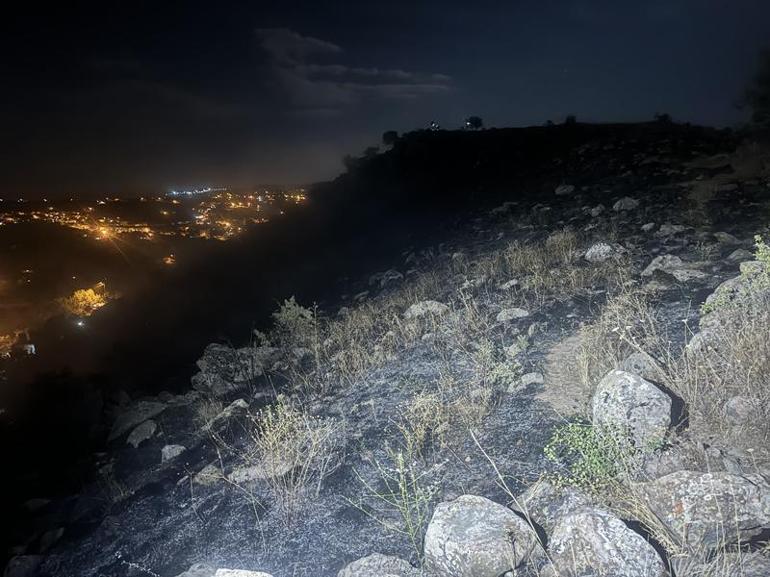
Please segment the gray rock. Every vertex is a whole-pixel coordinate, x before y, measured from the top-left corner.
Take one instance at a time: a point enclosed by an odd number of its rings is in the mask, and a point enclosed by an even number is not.
[[[674,255],[661,255],[654,258],[646,268],[641,273],[642,276],[651,276],[657,270],[661,270],[665,272],[668,272],[682,268],[685,266],[683,261],[678,257]]]
[[[614,430],[626,431],[634,445],[639,449],[648,450],[660,444],[671,424],[671,398],[653,384],[637,375],[619,370],[612,370],[604,377],[597,387],[592,400],[593,425]]]
[[[339,571],[337,577],[420,577],[420,571],[405,561],[399,558],[375,553],[352,562]]]
[[[496,317],[496,321],[502,323],[527,317],[530,313],[526,310],[521,308],[507,308],[502,310],[498,313]]]
[[[643,225],[641,228],[643,232],[649,232],[653,230],[656,226],[655,222],[651,222]]]
[[[602,203],[590,209],[590,215],[595,218],[596,217],[600,215],[605,211],[605,207]]]
[[[721,231],[713,233],[714,238],[719,242],[725,244],[740,244],[741,241],[733,235],[729,233]]]
[[[161,462],[165,462],[173,459],[177,457],[183,453],[186,449],[186,447],[179,445],[165,445],[161,450]]]
[[[705,473],[685,470],[673,473],[652,481],[634,484],[634,488],[651,510],[666,527],[683,542],[691,546],[717,547],[723,544],[735,543],[739,540],[745,542],[770,527],[770,486],[764,478],[758,475],[741,475],[725,472]]]
[[[628,356],[621,364],[619,368],[626,372],[638,375],[643,378],[649,381],[658,382],[662,381],[665,377],[664,369],[649,354],[639,351],[637,351]]]
[[[272,347],[262,346],[244,347],[237,349],[227,345],[212,343],[207,346],[202,357],[196,363],[200,372],[193,376],[192,381],[193,388],[208,394],[216,398],[220,398],[241,390],[252,380],[262,375],[266,367],[270,366],[276,357],[278,350]]]
[[[520,384],[525,387],[534,384],[540,384],[544,383],[544,375],[539,372],[530,372],[523,375],[519,380]]]
[[[717,575],[716,570],[722,571],[719,577],[766,577],[770,576],[770,557],[757,552],[747,552],[743,553],[727,553],[722,559],[718,559],[713,562],[711,567],[706,567],[706,571],[713,571],[704,575]]]
[[[148,401],[138,401],[130,406],[117,417],[111,429],[108,440],[111,441],[116,439],[143,422],[158,415],[166,409],[167,405],[164,403]]]
[[[733,251],[727,258],[727,260],[735,262],[751,260],[755,257],[753,253],[745,249],[740,248]]]
[[[585,260],[592,263],[599,263],[607,261],[616,254],[616,250],[610,245],[602,241],[591,246],[586,252],[584,256]]]
[[[756,401],[747,397],[738,395],[732,397],[725,402],[723,409],[726,422],[731,426],[738,427],[750,426],[753,420],[761,416],[759,407],[756,405]]]
[[[555,192],[554,190],[556,196],[563,196],[572,194],[575,190],[575,186],[570,184],[563,184],[556,187]]]
[[[617,212],[631,210],[636,209],[639,205],[639,200],[629,197],[624,197],[619,200],[613,205],[613,210]]]
[[[226,407],[210,421],[201,428],[206,432],[227,421],[237,416],[244,415],[248,411],[249,407],[248,403],[243,399],[237,399]]]
[[[424,566],[429,573],[449,577],[497,577],[516,568],[530,555],[536,544],[536,534],[524,520],[508,508],[482,497],[471,495],[463,495],[452,501],[440,503],[436,508],[425,535],[424,544]]]
[[[449,309],[448,305],[432,300],[425,300],[411,305],[404,314],[405,319],[413,319],[422,317],[429,314],[438,316],[446,313]]]
[[[186,571],[176,577],[272,577],[270,574],[263,572],[239,569],[234,569],[216,568],[210,565],[203,563],[199,563],[193,565]]]
[[[565,516],[585,509],[591,505],[590,499],[579,490],[571,486],[557,487],[546,481],[539,481],[519,496],[517,500],[519,505],[524,508],[524,513],[535,523],[540,526],[550,535],[559,519]]]
[[[659,229],[655,234],[656,236],[661,237],[672,236],[680,233],[685,231],[686,227],[683,225],[678,225],[666,223],[661,225]]]
[[[42,564],[43,557],[39,555],[19,555],[10,559],[4,570],[3,577],[35,577],[37,574],[37,568]]]
[[[153,437],[157,428],[157,423],[153,420],[147,420],[142,423],[132,430],[127,439],[127,443],[135,448],[137,448],[144,442]]]
[[[498,287],[502,290],[510,290],[519,285],[519,283],[518,279],[512,279],[506,282],[502,284]]]
[[[667,574],[664,565],[656,551],[644,538],[627,527],[621,520],[607,512],[593,509],[584,509],[564,516],[557,522],[547,547],[556,575],[610,577],[662,577]]]

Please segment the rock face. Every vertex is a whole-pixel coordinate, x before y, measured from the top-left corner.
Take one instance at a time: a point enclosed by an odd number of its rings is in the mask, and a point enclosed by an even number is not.
[[[203,356],[196,362],[200,372],[192,377],[192,384],[195,389],[218,398],[226,396],[243,388],[250,380],[263,374],[265,368],[274,358],[277,351],[271,347],[245,347],[237,349],[227,345],[212,343],[205,348]]]
[[[575,190],[575,186],[570,184],[563,184],[555,187],[555,195],[560,196],[564,196],[572,194]]]
[[[634,374],[619,370],[613,370],[605,376],[599,384],[592,400],[592,413],[594,425],[627,432],[634,445],[641,450],[650,449],[662,440],[671,424],[671,416],[672,402],[670,397],[650,382]]]
[[[114,422],[107,440],[111,441],[116,439],[143,422],[158,415],[166,409],[166,404],[158,402],[148,401],[138,401],[120,414]]]
[[[439,302],[431,300],[425,300],[411,305],[407,310],[403,316],[407,319],[419,318],[428,314],[437,315],[441,315],[448,311],[448,306]]]
[[[649,482],[636,484],[648,506],[671,531],[689,545],[703,545],[707,547],[714,547],[726,542],[746,541],[770,526],[770,484],[759,475],[743,476],[726,472],[704,473],[684,470],[676,472]]]
[[[592,509],[586,509],[563,516],[556,525],[550,538],[548,550],[552,565],[552,575],[572,575],[604,577],[661,577],[666,575],[664,564],[655,550],[643,537],[630,529],[618,518],[606,512]]]
[[[421,572],[405,561],[399,558],[376,553],[357,560],[349,564],[341,570],[339,572],[337,577],[419,577]]]
[[[452,501],[438,504],[425,535],[424,556],[425,569],[430,573],[447,577],[497,577],[516,568],[532,551],[536,542],[536,534],[525,521],[508,508],[482,497],[471,495],[463,495]]]

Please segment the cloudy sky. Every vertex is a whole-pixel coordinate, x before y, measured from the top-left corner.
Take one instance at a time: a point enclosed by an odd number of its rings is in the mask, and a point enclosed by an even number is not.
[[[341,170],[341,158],[378,142],[384,129],[411,130],[435,120],[447,128],[458,126],[466,115],[479,114],[488,126],[535,125],[573,113],[581,120],[610,121],[643,120],[665,111],[678,120],[730,126],[745,117],[734,105],[754,67],[759,49],[769,46],[770,3],[765,0],[610,0],[492,1],[443,0],[241,2],[105,1],[98,3],[71,2],[52,11],[40,5],[2,17],[0,27],[0,197],[104,193],[141,193],[202,184],[300,183],[332,177]]]

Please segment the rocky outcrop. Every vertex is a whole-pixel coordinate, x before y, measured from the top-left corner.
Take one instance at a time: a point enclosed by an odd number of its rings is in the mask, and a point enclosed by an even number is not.
[[[683,470],[648,482],[634,484],[647,505],[672,533],[688,545],[697,546],[715,547],[725,543],[745,542],[770,527],[770,486],[764,478],[758,475],[745,476],[724,472],[705,473]]]
[[[599,384],[592,400],[593,425],[623,434],[627,434],[635,447],[641,450],[650,450],[659,444],[665,436],[671,424],[672,399],[653,384],[637,375],[619,370],[613,370],[605,376]]]
[[[113,424],[109,435],[108,440],[112,441],[120,437],[127,432],[133,429],[138,425],[162,413],[167,407],[166,403],[151,401],[138,401],[120,413]]]
[[[412,566],[407,562],[399,558],[375,553],[357,560],[349,564],[339,571],[337,577],[420,577],[420,571]]]
[[[544,529],[547,534],[551,534],[556,523],[563,517],[587,508],[591,505],[590,499],[578,489],[569,486],[557,487],[546,481],[539,481],[518,497],[517,501],[524,510],[525,514],[535,523]]]
[[[196,363],[200,372],[192,377],[192,384],[195,389],[208,394],[216,398],[224,397],[240,390],[252,380],[262,375],[265,369],[274,360],[278,350],[267,346],[235,348],[227,345],[212,343],[206,347],[203,355]]]
[[[455,500],[441,503],[437,506],[426,532],[424,543],[424,568],[430,573],[447,577],[497,577],[515,569],[530,555],[537,541],[536,534],[527,522],[506,507],[480,496],[462,495]]]
[[[628,528],[625,523],[608,512],[592,509],[583,510],[566,515],[558,521],[550,537],[548,547],[548,556],[552,564],[549,569],[554,576],[569,575],[581,575],[601,577],[662,577],[667,574],[664,565],[657,552],[642,536]]]

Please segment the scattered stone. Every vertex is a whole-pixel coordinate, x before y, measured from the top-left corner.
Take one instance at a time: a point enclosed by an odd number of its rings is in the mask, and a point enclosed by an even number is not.
[[[543,528],[547,534],[552,534],[555,525],[560,518],[587,508],[591,505],[590,499],[576,488],[571,486],[557,487],[546,481],[538,481],[516,499],[524,509],[525,514],[535,523]]]
[[[521,386],[525,387],[534,384],[540,384],[544,383],[544,375],[539,372],[532,372],[524,374],[520,379]]]
[[[726,244],[740,244],[741,241],[738,238],[731,234],[726,232],[719,231],[712,234],[718,242]]]
[[[571,195],[575,190],[575,186],[570,184],[563,184],[558,186],[557,186],[554,192],[556,196],[560,196]]]
[[[519,281],[516,279],[512,279],[502,284],[499,288],[502,290],[510,290],[519,285]]]
[[[649,232],[653,230],[656,226],[657,225],[653,222],[652,222],[644,224],[641,228],[642,232]]]
[[[165,445],[161,450],[161,463],[171,460],[177,457],[187,450],[185,446],[179,445]]]
[[[602,204],[600,204],[590,209],[590,215],[595,218],[602,214],[605,210],[605,206]]]
[[[617,212],[631,210],[636,209],[639,205],[639,200],[629,197],[624,197],[619,200],[613,205],[613,210]]]
[[[616,250],[610,245],[602,241],[591,246],[586,252],[584,256],[585,260],[592,263],[599,263],[607,261],[616,254]]]
[[[741,475],[725,472],[705,473],[685,470],[673,473],[652,481],[635,484],[635,488],[657,518],[675,535],[691,546],[715,547],[740,541],[745,542],[770,527],[770,484],[760,475]]]
[[[422,317],[428,314],[435,315],[441,315],[445,313],[449,310],[448,306],[442,303],[432,300],[426,300],[411,305],[404,314],[405,319],[413,319]]]
[[[654,258],[648,266],[642,271],[641,275],[646,277],[648,276],[652,276],[656,270],[661,270],[665,272],[668,272],[679,269],[684,267],[684,262],[678,256],[672,255],[661,255]]]
[[[627,432],[635,446],[640,449],[649,450],[657,446],[664,438],[671,424],[671,414],[672,402],[670,397],[650,382],[637,375],[619,370],[612,370],[604,377],[597,387],[592,400],[592,413],[594,425]]]
[[[526,351],[529,346],[529,341],[525,338],[518,338],[516,342],[506,348],[505,351],[506,355],[510,358],[514,358]]]
[[[204,486],[210,486],[221,480],[223,476],[220,469],[216,463],[209,463],[200,471],[194,475],[193,480],[194,483]]]
[[[498,577],[513,570],[529,556],[536,544],[536,535],[527,522],[506,507],[480,496],[463,495],[452,501],[440,503],[436,508],[425,535],[424,544],[424,561],[426,572],[438,575],[456,577]]]
[[[667,574],[665,567],[657,552],[644,538],[627,527],[625,523],[610,513],[594,509],[585,509],[560,518],[549,539],[548,550],[556,575],[571,575],[629,577],[662,577]]]
[[[143,422],[158,415],[165,410],[167,405],[159,402],[145,401],[137,401],[126,410],[119,415],[113,424],[109,435],[108,440],[111,441],[116,439]]]
[[[521,308],[508,308],[502,310],[498,313],[496,317],[496,321],[502,323],[527,317],[530,313],[526,310]]]
[[[505,215],[511,213],[516,207],[517,203],[512,201],[506,201],[501,205],[492,209],[491,214],[495,216]]]
[[[231,403],[210,421],[202,427],[203,431],[209,431],[214,427],[239,415],[243,415],[248,411],[249,405],[244,399],[237,399]]]
[[[147,420],[142,423],[132,430],[127,439],[127,443],[135,448],[137,448],[144,442],[153,437],[157,428],[157,423],[153,420]]]
[[[683,225],[678,225],[666,223],[661,225],[659,229],[655,234],[660,237],[672,236],[684,232],[687,228]]]
[[[739,186],[735,183],[721,183],[723,184],[718,184],[714,187],[715,192],[721,193],[732,192],[738,190]]]
[[[337,577],[418,577],[421,575],[420,571],[402,559],[395,557],[375,553],[352,562],[339,571]]]
[[[751,260],[755,257],[753,253],[745,249],[740,248],[733,251],[726,259],[734,262]]]

